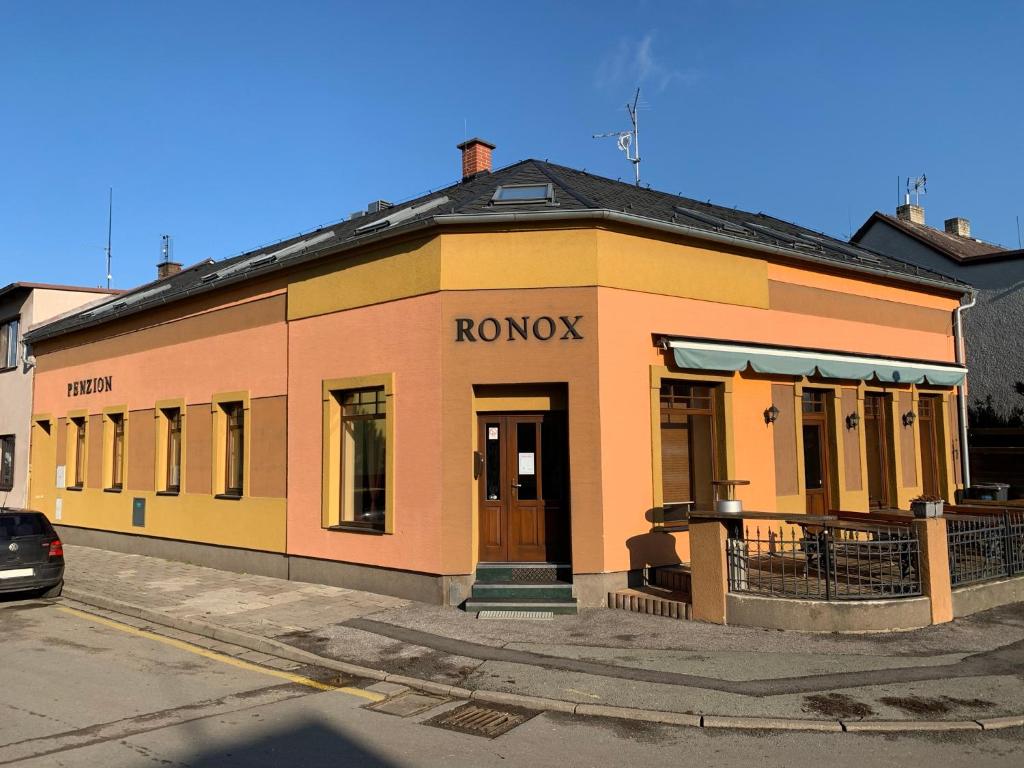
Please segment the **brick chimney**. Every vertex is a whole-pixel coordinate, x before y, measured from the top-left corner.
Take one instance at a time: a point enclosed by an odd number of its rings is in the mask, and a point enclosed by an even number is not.
[[[170,261],[163,261],[158,264],[158,279],[163,279],[180,272],[182,268],[182,264]]]
[[[462,171],[463,181],[470,179],[478,174],[491,171],[492,165],[492,151],[496,146],[479,138],[472,138],[456,146],[462,153]]]
[[[909,203],[906,203],[897,207],[896,213],[899,220],[921,225],[925,225],[925,215],[923,207]]]
[[[956,217],[945,220],[944,225],[946,233],[958,236],[964,238],[970,238],[970,221],[961,217]]]

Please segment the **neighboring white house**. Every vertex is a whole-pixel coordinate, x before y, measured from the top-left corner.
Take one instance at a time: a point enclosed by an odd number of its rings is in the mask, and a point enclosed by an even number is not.
[[[0,288],[0,507],[29,507],[27,496],[33,385],[33,360],[26,356],[22,336],[29,328],[117,292],[105,289],[18,282]]]

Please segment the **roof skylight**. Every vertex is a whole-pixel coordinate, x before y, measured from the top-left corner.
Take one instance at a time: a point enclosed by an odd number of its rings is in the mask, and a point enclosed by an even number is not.
[[[498,186],[491,200],[492,204],[554,203],[553,184],[519,184]]]
[[[450,199],[446,196],[439,196],[415,205],[400,209],[385,217],[363,225],[356,228],[355,233],[357,235],[369,233],[404,222],[428,211],[446,204]]]

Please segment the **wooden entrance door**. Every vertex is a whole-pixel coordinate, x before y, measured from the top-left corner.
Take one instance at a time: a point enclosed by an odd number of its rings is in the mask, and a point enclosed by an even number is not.
[[[478,481],[479,485],[480,534],[479,555],[481,561],[500,562],[565,562],[568,551],[569,533],[568,478],[568,451],[564,413],[539,414],[482,414],[478,416],[479,443],[482,460]]]
[[[829,475],[829,463],[826,392],[819,390],[805,390],[802,399],[802,423],[806,508],[808,514],[822,515],[827,513],[831,506]]]
[[[942,487],[940,458],[942,454],[940,448],[938,420],[941,416],[940,400],[938,396],[931,395],[927,396],[923,395],[919,398],[918,407],[918,421],[920,432],[920,438],[922,465],[922,491],[924,495],[942,497],[946,495]]]
[[[889,487],[890,438],[889,419],[890,408],[886,395],[868,393],[865,397],[864,406],[869,505],[872,508],[890,508]]]

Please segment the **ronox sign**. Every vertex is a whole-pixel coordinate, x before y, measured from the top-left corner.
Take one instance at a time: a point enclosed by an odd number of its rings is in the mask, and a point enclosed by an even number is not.
[[[487,317],[478,320],[471,318],[455,318],[455,342],[494,342],[500,340],[508,341],[536,339],[541,341],[556,340],[582,340],[584,337],[579,327],[582,315],[562,315],[555,317],[544,315],[540,316],[507,316],[503,318]]]
[[[69,397],[107,392],[112,390],[112,376],[105,376],[79,380],[67,383],[67,396]]]

